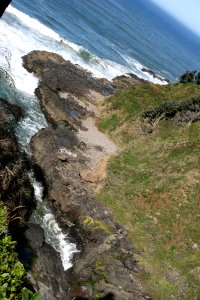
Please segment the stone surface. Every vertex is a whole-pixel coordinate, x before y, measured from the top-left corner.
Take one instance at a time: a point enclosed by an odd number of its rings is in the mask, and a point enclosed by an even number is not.
[[[45,243],[43,230],[41,229],[39,225],[33,224],[29,224],[29,228],[25,231],[25,236],[34,252],[35,256],[32,258],[32,262],[31,273],[29,273],[29,278],[35,289],[39,291],[42,300],[66,300],[66,295],[68,294],[69,286],[67,283],[68,281],[68,277],[67,272],[64,271],[60,258],[60,256],[49,244]]]
[[[36,251],[42,247],[44,243],[44,233],[42,228],[37,224],[30,224],[29,222],[28,228],[26,230],[24,235],[25,237],[29,242],[30,247],[35,251]]]
[[[75,224],[71,228],[71,232],[77,240],[80,251],[74,257],[73,267],[67,271],[66,285],[62,287],[66,292],[66,299],[71,299],[78,296],[83,297],[87,296],[91,299],[96,299],[96,292],[103,296],[110,292],[113,292],[113,299],[145,299],[146,296],[134,270],[136,263],[133,256],[132,246],[126,238],[127,232],[113,221],[111,214],[105,206],[96,200],[94,189],[95,182],[101,180],[105,174],[107,160],[116,150],[113,144],[97,131],[95,123],[99,114],[98,107],[104,97],[112,94],[116,89],[113,83],[105,79],[92,78],[92,74],[52,53],[35,51],[23,58],[25,67],[30,71],[35,73],[40,79],[36,94],[39,98],[41,106],[50,126],[41,130],[32,138],[31,145],[34,161],[42,170],[47,188],[47,199],[54,210],[60,224],[64,231],[69,222]],[[57,289],[57,285],[53,289]]]

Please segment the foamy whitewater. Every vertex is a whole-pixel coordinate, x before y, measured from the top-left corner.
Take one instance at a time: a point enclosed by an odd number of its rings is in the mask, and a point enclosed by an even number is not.
[[[43,197],[43,186],[35,179],[33,174],[29,174],[34,188],[35,196],[37,203],[37,208],[31,217],[30,222],[39,224],[43,228],[46,242],[50,244],[56,251],[60,253],[61,259],[65,271],[72,266],[71,260],[72,262],[73,253],[77,251],[76,245],[68,241],[68,236],[62,232],[62,230],[57,223],[53,214],[51,210],[47,206],[42,199]]]
[[[105,77],[109,80],[119,75],[129,73],[133,73],[142,78],[149,80],[153,82],[162,84],[163,82],[157,79],[152,76],[144,73],[140,70],[145,67],[135,60],[129,57],[122,57],[129,63],[129,68],[107,59],[102,59],[90,53],[83,47],[70,42],[63,38],[61,36],[38,21],[28,16],[11,6],[9,6],[5,14],[0,22],[0,41],[2,46],[8,48],[12,52],[11,63],[11,74],[15,80],[16,86],[18,89],[32,94],[37,85],[37,79],[24,70],[21,63],[21,57],[29,52],[33,50],[44,50],[54,52],[62,55],[65,59],[77,64],[90,71],[97,77]],[[80,56],[83,52],[84,50],[90,58],[87,62]],[[9,21],[12,17],[13,21]]]
[[[52,30],[42,24],[38,21],[30,17],[10,5],[0,22],[0,66],[6,70],[11,75],[15,82],[15,86],[1,91],[1,97],[7,98],[7,101],[14,102],[23,108],[26,113],[26,117],[19,125],[16,132],[19,141],[25,151],[30,155],[29,143],[32,136],[39,130],[47,126],[46,121],[40,109],[38,100],[34,95],[34,91],[38,83],[37,77],[27,72],[22,66],[22,61],[21,57],[33,50],[44,50],[57,53],[61,55],[66,59],[78,64],[84,68],[89,70],[97,77],[105,77],[109,79],[125,73],[133,73],[142,78],[150,80],[155,83],[164,83],[156,79],[150,75],[144,74],[141,70],[144,66],[135,60],[129,57],[122,57],[129,63],[129,68],[107,59],[102,59],[89,52],[81,46],[75,44],[68,41]],[[58,225],[50,209],[43,203],[43,188],[35,179],[32,173],[30,176],[35,192],[35,196],[38,202],[37,209],[32,216],[31,221],[38,223],[44,230],[46,241],[54,247],[60,254],[64,269],[70,268],[73,254],[77,250],[75,244],[69,242],[67,235],[63,233],[61,229]],[[86,54],[90,59],[87,61],[81,57]],[[6,49],[10,50],[5,56]]]
[[[29,175],[30,180],[33,186],[34,190],[35,197],[37,201],[37,207],[30,218],[30,222],[39,224],[43,228],[46,242],[50,244],[56,251],[60,253],[60,256],[65,270],[72,266],[71,260],[72,262],[73,253],[77,252],[76,245],[70,242],[67,234],[64,234],[58,224],[52,212],[48,207],[43,200],[43,186],[35,178],[32,171]],[[31,155],[29,144],[31,138],[39,129],[43,128],[47,125],[44,117],[41,111],[39,106],[38,99],[32,95],[25,92],[21,92],[12,85],[10,85],[2,78],[0,78],[0,83],[1,87],[0,92],[0,97],[7,100],[8,102],[17,104],[18,106],[22,107],[26,114],[26,115],[22,122],[18,126],[16,130],[16,134],[19,142],[22,146],[22,147],[28,155]],[[9,73],[9,55],[4,56],[2,52],[1,58],[4,58],[5,68],[6,66]],[[7,53],[4,48],[4,53],[7,54]]]

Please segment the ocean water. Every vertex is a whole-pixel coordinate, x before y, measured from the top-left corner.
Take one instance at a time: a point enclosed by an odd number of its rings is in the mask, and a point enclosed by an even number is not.
[[[28,73],[22,66],[22,56],[33,50],[46,50],[61,54],[64,58],[76,63],[89,70],[97,77],[104,77],[111,79],[116,76],[131,72],[142,78],[150,80],[155,83],[164,83],[141,70],[147,68],[174,82],[186,70],[200,70],[200,43],[198,37],[188,30],[150,2],[150,0],[33,0],[13,0],[0,22],[0,66],[10,74],[15,82],[15,86],[0,81],[0,97],[7,99],[7,101],[16,103],[24,109],[26,117],[19,125],[16,132],[20,143],[25,151],[30,155],[29,142],[31,138],[38,130],[48,125],[42,113],[37,99],[34,95],[34,91],[37,86],[38,80],[34,75]],[[42,201],[42,186],[35,180],[34,175],[30,174],[38,204],[37,210],[32,219],[43,227],[46,239],[60,254],[65,269],[71,266],[71,258],[76,249],[75,244],[69,242],[68,237],[59,227],[51,211]]]
[[[200,69],[200,42],[198,37],[153,4],[148,0],[38,0],[13,0],[12,5],[3,18],[4,34],[8,36],[11,43],[13,39],[13,35],[17,35],[23,44],[23,52],[25,53],[33,49],[44,49],[57,52],[73,62],[77,63],[90,70],[98,77],[106,77],[110,79],[118,75],[129,72],[134,73],[141,77],[148,79],[147,73],[142,73],[142,67],[149,68],[172,81],[174,81],[184,72],[189,69]]]

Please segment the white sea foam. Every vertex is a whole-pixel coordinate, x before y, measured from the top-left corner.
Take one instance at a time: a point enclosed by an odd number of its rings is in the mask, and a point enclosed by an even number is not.
[[[52,39],[58,42],[61,42],[67,45],[71,48],[78,52],[79,51],[82,49],[83,49],[83,47],[75,44],[67,40],[62,37],[57,33],[51,29],[41,23],[37,20],[29,16],[10,5],[7,9],[7,12],[14,14],[20,21],[28,27],[32,28],[35,31],[39,32],[43,35]]]
[[[91,53],[86,49],[80,45],[75,44],[62,37],[57,33],[35,19],[30,17],[12,6],[9,6],[6,14],[13,14],[19,21],[22,26],[17,25],[13,26],[6,23],[6,17],[3,17],[0,23],[0,33],[1,31],[0,41],[3,40],[3,44],[7,47],[11,47],[13,51],[12,64],[12,73],[16,82],[17,87],[21,90],[33,93],[33,92],[37,85],[37,79],[26,72],[21,65],[21,56],[33,50],[42,50],[51,51],[62,55],[65,59],[73,62],[92,72],[97,77],[104,77],[110,80],[115,77],[127,73],[133,73],[142,78],[157,83],[163,84],[163,82],[158,79],[154,79],[152,75],[142,72],[141,68],[146,68],[137,61],[130,57],[123,57],[127,63],[127,67],[113,61],[106,59],[102,59]],[[90,59],[86,60],[81,55],[81,51],[86,51],[90,54]],[[25,77],[28,84],[24,85],[24,81]],[[7,38],[9,35],[9,41]]]
[[[69,242],[68,235],[63,233],[61,229],[56,221],[54,216],[52,212],[45,204],[42,199],[43,197],[43,186],[39,182],[35,180],[34,176],[31,173],[30,176],[34,189],[36,199],[38,202],[37,209],[32,216],[30,221],[41,224],[39,225],[44,229],[45,239],[56,251],[60,253],[61,259],[65,271],[72,266],[72,262],[73,253],[77,252],[76,244]]]
[[[45,36],[47,36],[58,41],[60,41],[60,38],[59,34],[58,34],[49,28],[42,24],[37,20],[29,16],[10,5],[7,9],[7,13],[8,12],[15,15],[21,22],[22,23],[35,30],[39,32]]]
[[[125,60],[133,71],[133,73],[137,75],[139,77],[143,79],[148,80],[156,84],[160,84],[162,85],[167,84],[167,82],[154,77],[153,76],[152,74],[142,71],[143,68],[147,69],[149,68],[147,68],[136,60],[128,56],[123,55],[124,60]],[[160,77],[162,78],[161,75]]]
[[[30,74],[22,67],[22,63],[21,56],[25,55],[29,51],[33,50],[31,46],[33,39],[31,36],[26,35],[17,28],[6,23],[3,18],[0,21],[0,45],[9,49],[12,54],[10,63],[11,65],[9,72],[14,79],[16,86],[19,90],[24,91],[30,94],[33,94],[35,89],[37,85],[38,80],[34,76]]]

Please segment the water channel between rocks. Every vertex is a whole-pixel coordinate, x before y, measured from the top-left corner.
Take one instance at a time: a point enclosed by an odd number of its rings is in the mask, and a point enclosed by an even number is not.
[[[76,244],[70,242],[68,234],[63,232],[59,226],[51,210],[47,205],[43,199],[43,187],[41,183],[37,181],[34,175],[33,170],[29,175],[32,184],[34,189],[34,192],[37,203],[36,209],[33,213],[29,221],[31,223],[39,224],[44,231],[45,241],[53,247],[60,255],[64,269],[66,270],[72,266],[72,261],[73,253],[77,251]],[[43,114],[40,108],[38,99],[34,96],[22,91],[17,90],[14,86],[6,81],[3,82],[1,78],[1,84],[2,88],[0,91],[0,97],[6,100],[10,103],[16,104],[22,108],[25,113],[25,117],[18,125],[16,129],[16,135],[19,143],[30,158],[31,158],[31,152],[29,143],[32,136],[37,133],[37,131],[47,126],[47,124]]]

